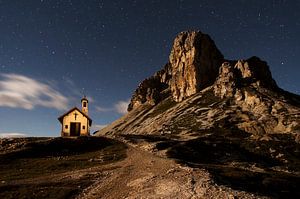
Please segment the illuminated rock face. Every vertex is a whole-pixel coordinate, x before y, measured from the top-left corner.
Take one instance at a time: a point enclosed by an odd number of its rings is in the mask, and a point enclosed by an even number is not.
[[[172,96],[175,101],[179,102],[192,95],[204,88],[214,83],[217,76],[219,68],[223,61],[224,61],[223,56],[217,48],[209,36],[198,31],[185,31],[187,32],[182,32],[175,38],[171,52],[169,57],[169,61],[162,70],[157,72],[151,77],[144,80],[137,88],[132,97],[131,102],[128,108],[129,111],[142,104],[147,103],[154,105],[168,96]]]
[[[240,146],[239,150],[233,148],[233,153],[239,153],[240,149],[247,147],[247,156],[249,151],[255,151],[260,150],[258,154],[262,154],[281,162],[292,162],[299,152],[300,134],[300,96],[288,92],[278,87],[272,77],[270,69],[266,62],[256,57],[243,60],[225,60],[208,36],[199,32],[183,32],[176,37],[171,52],[169,61],[164,68],[142,82],[135,91],[128,108],[129,112],[119,119],[99,131],[98,135],[120,136],[133,142],[143,148],[153,151],[167,150],[166,154],[172,154],[172,146],[182,146],[178,141],[195,143],[195,140],[203,140],[202,144],[190,144],[185,154],[190,154],[190,147],[194,146],[198,152],[194,159],[201,158],[203,147],[210,143],[214,143],[211,149],[215,150],[217,146],[220,146],[219,154],[234,146]],[[291,146],[292,150],[285,150]],[[156,138],[160,139],[154,144]],[[266,144],[265,147],[259,144]]]
[[[279,88],[273,78],[266,62],[254,57],[244,60],[225,60],[212,41],[208,36],[199,32],[182,32],[175,39],[168,62],[163,69],[141,82],[133,95],[128,108],[129,112],[117,120],[98,131],[96,135],[104,135],[116,137],[135,146],[167,158],[173,158],[187,165],[211,165],[216,164],[219,171],[219,165],[224,165],[224,172],[216,172],[218,179],[231,168],[230,176],[234,176],[234,183],[242,168],[241,182],[245,181],[246,172],[248,170],[252,180],[257,172],[258,185],[262,180],[261,171],[280,171],[273,184],[278,189],[278,179],[282,179],[283,172],[290,176],[294,175],[298,177],[299,169],[291,175],[292,168],[299,168],[299,160],[294,157],[299,157],[300,129],[300,96],[285,91]],[[287,178],[282,185],[292,181],[291,185],[296,183]],[[225,181],[231,178],[226,175]],[[257,186],[259,189],[266,184]],[[280,193],[286,194],[287,192],[280,191]],[[265,179],[270,179],[268,174]],[[290,188],[294,186],[282,186]],[[237,173],[233,174],[234,169]]]
[[[128,108],[129,112],[135,109],[129,116],[133,118],[138,114],[141,118],[146,117],[142,121],[136,120],[148,125],[135,124],[134,128],[124,122],[124,128],[131,132],[146,133],[165,132],[164,128],[167,126],[172,127],[174,122],[182,117],[185,122],[189,120],[194,122],[188,125],[197,124],[197,127],[208,129],[215,127],[217,121],[232,121],[234,126],[243,131],[256,135],[262,135],[272,133],[288,133],[299,134],[299,114],[298,107],[300,103],[300,97],[289,93],[279,88],[273,79],[267,63],[257,57],[252,57],[245,60],[225,60],[209,36],[200,32],[190,31],[181,33],[175,38],[168,62],[163,69],[141,83],[134,93]],[[145,109],[156,112],[157,116],[152,120]],[[194,113],[192,117],[189,115],[184,115],[189,112]],[[211,103],[210,107],[206,107],[207,102]],[[174,104],[178,108],[170,109]],[[206,109],[210,109],[206,115],[205,111]],[[200,105],[195,101],[201,101]],[[198,112],[201,113],[199,117],[197,116]]]
[[[198,31],[186,31],[178,34],[174,40],[168,62],[163,69],[159,71],[152,76],[142,81],[134,93],[128,108],[129,111],[143,104],[155,105],[164,99],[171,96],[174,101],[179,102],[215,83],[214,89],[216,96],[222,97],[233,97],[237,91],[237,98],[241,92],[237,87],[249,85],[271,89],[278,89],[276,83],[272,78],[268,65],[257,57],[252,57],[246,60],[241,60],[235,61],[229,60],[225,60],[221,52],[219,51],[214,42],[209,36]]]
[[[276,83],[273,79],[267,63],[263,61],[256,57],[251,57],[250,59],[244,60],[225,62],[220,67],[218,76],[214,85],[214,91],[215,95],[222,98],[235,96],[238,99],[246,99],[241,96],[241,87],[247,87],[252,86],[256,88],[266,88],[272,90],[278,90],[278,87]]]
[[[196,93],[202,89],[212,84],[215,80],[218,74],[218,70],[223,61],[223,56],[217,48],[214,43],[209,36],[200,32],[190,31],[192,32],[182,32],[175,38],[172,50],[169,59],[171,72],[171,78],[169,83],[171,90],[172,96],[175,101],[179,102],[188,97]]]

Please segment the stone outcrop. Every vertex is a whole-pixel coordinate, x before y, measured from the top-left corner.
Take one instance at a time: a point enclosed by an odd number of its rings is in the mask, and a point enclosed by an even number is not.
[[[182,32],[175,38],[171,53],[169,57],[169,61],[171,66],[171,76],[170,85],[172,96],[175,101],[179,102],[188,97],[198,92],[202,89],[212,84],[217,76],[218,74],[218,69],[223,61],[223,56],[217,48],[214,43],[209,36],[200,32]]]
[[[209,169],[215,164],[218,169],[222,166],[225,170],[220,173],[213,170],[212,174],[217,173],[219,180],[225,175],[225,181],[229,180],[232,175],[235,183],[242,170],[241,182],[250,181],[251,185],[255,184],[259,190],[268,184],[274,184],[274,189],[268,189],[265,193],[274,193],[274,190],[279,190],[275,197],[279,197],[279,193],[284,199],[292,186],[297,183],[288,178],[278,187],[278,179],[284,179],[282,174],[295,175],[299,178],[299,166],[300,120],[300,96],[285,91],[279,88],[273,78],[266,62],[254,57],[244,60],[223,60],[223,58],[209,37],[199,32],[182,32],[176,38],[171,53],[169,62],[163,69],[141,83],[133,96],[129,106],[130,112],[106,127],[98,131],[97,135],[104,135],[118,138],[163,157],[171,157],[183,162],[187,165],[209,165]],[[279,174],[272,183],[268,173],[265,178],[261,175],[270,171],[274,174]],[[299,189],[294,185],[294,193],[289,194],[292,198]],[[252,176],[249,179],[245,180],[245,176]],[[260,179],[254,183],[252,179]],[[249,171],[249,175],[244,173]],[[285,185],[290,182],[289,186]],[[285,191],[282,187],[286,187]]]
[[[257,88],[267,88],[273,90],[279,89],[272,76],[267,63],[263,61],[256,57],[252,57],[246,60],[241,60],[228,62],[224,62],[221,66],[219,70],[219,74],[214,85],[214,91],[215,95],[222,98],[235,96],[239,100],[247,98],[249,95],[247,91],[243,95],[240,88],[251,86]]]
[[[258,87],[260,86],[271,89],[277,89],[278,87],[275,81],[273,80],[269,67],[265,61],[263,61],[257,57],[254,56],[246,60],[240,60],[235,64],[235,68],[239,71],[241,77],[239,79],[243,78],[243,81],[244,85],[249,86],[247,85],[251,84]]]
[[[155,104],[166,97],[167,97],[165,93],[160,93],[166,89],[170,90],[169,95],[172,96],[175,101],[179,102],[188,97],[198,92],[202,89],[214,83],[215,80],[218,74],[218,69],[224,60],[223,56],[217,48],[214,42],[209,36],[198,31],[185,31],[187,32],[182,32],[175,38],[169,59],[169,62],[165,65],[164,69],[158,72],[151,77],[143,81],[136,90],[133,95],[128,108],[129,111],[143,103]]]
[[[161,100],[162,96],[161,91],[165,90],[168,86],[160,81],[160,77],[157,75],[151,77],[146,79],[141,83],[140,83],[138,87],[134,93],[131,99],[131,101],[128,107],[128,111],[130,111],[135,108],[147,102],[151,105],[155,105]]]
[[[191,97],[187,100],[192,106],[190,112],[197,114],[197,109],[194,104],[192,95],[202,100],[204,104],[209,102],[213,104],[222,101],[220,107],[211,109],[207,115],[203,114],[195,122],[188,125],[198,124],[202,128],[210,128],[214,127],[216,121],[224,121],[228,118],[235,123],[237,128],[254,135],[262,135],[272,133],[299,133],[299,112],[294,106],[299,106],[300,97],[289,93],[279,88],[272,77],[269,67],[266,62],[255,56],[245,60],[224,60],[222,55],[208,35],[195,31],[181,32],[175,39],[168,62],[163,69],[141,83],[134,93],[128,108],[129,112],[143,104],[149,104],[148,109],[154,108],[159,113],[174,105],[174,101],[178,103],[182,110],[182,114],[177,108],[173,114],[169,113],[170,118],[177,117],[188,117],[192,122],[197,116],[192,117],[184,115],[185,111],[180,103],[185,99]],[[143,126],[143,130],[150,132],[159,132],[162,130],[155,127],[165,126],[168,122],[161,119],[147,123],[147,127]],[[199,112],[204,108],[200,107]],[[152,122],[155,126],[151,126]]]
[[[233,97],[235,93],[236,89],[236,79],[237,77],[236,72],[229,62],[224,62],[220,68],[219,71],[219,75],[214,85],[214,91],[215,95],[221,97],[221,98],[228,97]]]
[[[181,33],[175,38],[168,63],[159,71],[149,78],[145,79],[138,87],[132,96],[131,101],[128,107],[128,112],[139,107],[143,104],[147,104],[151,106],[155,106],[166,99],[171,99],[176,102],[180,102],[189,97],[195,94],[200,93],[207,89],[211,90],[214,96],[222,100],[230,100],[230,104],[240,109],[245,112],[249,112],[253,116],[242,122],[237,127],[249,133],[258,134],[273,132],[290,132],[297,127],[299,122],[294,122],[295,116],[284,117],[273,105],[280,102],[276,98],[290,101],[289,103],[298,105],[299,101],[299,96],[290,95],[278,87],[276,83],[273,79],[267,63],[255,56],[245,60],[225,60],[209,36],[197,31],[189,31]],[[171,104],[165,102],[164,108]],[[253,122],[249,120],[252,117]]]
[[[238,128],[254,135],[259,135],[271,133],[296,133],[295,129],[299,128],[300,123],[296,120],[298,113],[294,115],[295,110],[284,103],[280,100],[286,101],[295,97],[290,97],[278,87],[272,76],[267,63],[256,57],[252,57],[247,60],[232,61],[223,63],[219,70],[219,74],[213,86],[214,95],[224,99],[231,100],[231,106],[236,107],[231,109],[238,112],[235,108],[237,107],[241,110],[249,115],[253,118],[251,120],[249,116],[245,121],[245,114],[236,114],[236,120]],[[243,115],[243,118],[240,118],[239,115]],[[299,104],[299,95],[297,98]]]

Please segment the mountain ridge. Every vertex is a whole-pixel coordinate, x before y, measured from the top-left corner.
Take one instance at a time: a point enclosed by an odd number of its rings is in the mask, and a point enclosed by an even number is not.
[[[266,62],[255,56],[245,60],[226,60],[216,46],[213,40],[207,35],[199,31],[186,31],[181,33],[175,38],[168,62],[163,69],[141,82],[133,94],[130,103],[128,107],[129,115],[137,115],[129,113],[141,106],[146,107],[144,111],[150,107],[155,109],[157,104],[170,100],[175,102],[171,104],[179,103],[195,95],[200,94],[202,91],[211,90],[214,96],[221,99],[228,100],[240,108],[249,113],[256,115],[253,121],[258,121],[263,119],[259,114],[263,115],[271,119],[273,124],[268,124],[269,129],[265,130],[264,127],[255,131],[257,133],[259,130],[261,134],[274,132],[287,132],[294,133],[297,138],[300,129],[298,120],[299,112],[300,96],[285,91],[278,87]],[[277,114],[280,109],[288,109],[291,108],[292,119],[287,119],[284,114]],[[107,127],[100,131],[104,134]],[[253,129],[246,132],[254,132]]]
[[[224,185],[232,188],[272,198],[299,198],[300,194],[297,187],[300,181],[300,96],[283,90],[276,83],[266,62],[255,56],[244,60],[225,60],[210,37],[200,32],[189,31],[181,33],[175,38],[169,61],[164,68],[142,82],[134,92],[128,107],[129,112],[103,129],[99,130],[96,134],[115,138],[124,142],[162,157],[174,159],[178,163],[188,167],[206,169],[218,185]]]

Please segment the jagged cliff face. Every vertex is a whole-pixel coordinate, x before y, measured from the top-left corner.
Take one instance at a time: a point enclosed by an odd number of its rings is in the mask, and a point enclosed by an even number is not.
[[[171,90],[172,96],[175,101],[179,102],[188,97],[198,92],[202,89],[212,84],[217,76],[219,67],[223,61],[223,56],[217,48],[214,43],[209,36],[200,32],[182,32],[175,38],[174,42],[169,59],[171,67],[170,74],[171,72],[171,77],[169,85]]]
[[[163,69],[141,83],[134,93],[128,108],[129,114],[123,117],[126,119],[115,127],[110,126],[101,132],[117,133],[115,132],[138,134],[163,134],[167,132],[173,134],[197,131],[214,128],[229,128],[225,125],[231,124],[231,126],[259,137],[266,134],[279,133],[292,133],[296,139],[300,138],[300,97],[286,92],[279,88],[273,79],[267,63],[256,57],[252,57],[246,60],[225,60],[209,36],[200,32],[191,31],[180,33],[175,39],[168,62]]]
[[[274,91],[278,90],[278,87],[276,83],[273,79],[267,63],[261,60],[257,57],[252,57],[247,60],[240,60],[236,61],[224,62],[219,69],[219,74],[214,85],[214,92],[216,96],[223,98],[230,97],[234,97],[238,100],[244,99],[246,94],[242,95],[240,88],[247,87],[251,86],[255,88],[267,88]]]
[[[202,89],[212,84],[217,76],[218,74],[219,67],[224,60],[223,56],[217,48],[209,36],[198,31],[181,32],[175,39],[173,45],[169,58],[169,62],[165,65],[164,69],[158,72],[151,77],[143,81],[138,87],[134,93],[128,108],[129,112],[134,108],[142,104],[147,103],[154,105],[167,97],[171,96],[175,101],[179,102],[192,95],[198,92]]]
[[[219,74],[212,88],[215,96],[230,103],[231,104],[225,108],[236,114],[227,117],[237,126],[237,128],[254,135],[262,135],[276,133],[292,133],[297,137],[299,133],[299,102],[299,96],[290,95],[280,89],[273,79],[268,66],[265,62],[256,57],[253,57],[247,60],[240,60],[232,63],[224,62],[219,69]],[[292,106],[296,100],[298,107]],[[292,104],[285,103],[289,101]],[[285,113],[281,112],[285,109]]]
[[[273,79],[267,63],[261,60],[257,57],[252,57],[247,60],[230,61],[225,60],[223,56],[209,36],[200,32],[195,31],[181,32],[175,39],[173,45],[169,58],[169,61],[162,70],[158,72],[151,77],[144,80],[139,86],[134,93],[128,108],[129,111],[142,104],[147,103],[154,105],[158,103],[167,97],[172,96],[174,101],[179,102],[207,87],[213,84],[218,76],[217,86],[220,86],[219,92],[217,87],[215,88],[218,96],[223,97],[232,97],[233,91],[237,87],[248,85],[254,85],[268,88],[273,90],[277,88],[276,82]],[[219,69],[224,70],[219,74]]]
[[[171,52],[169,61],[164,68],[142,82],[134,93],[126,115],[99,131],[97,135],[113,136],[162,156],[174,158],[180,162],[195,167],[205,168],[210,171],[212,176],[216,176],[216,180],[224,179],[223,183],[231,187],[237,183],[237,190],[242,186],[250,191],[258,192],[264,190],[262,194],[271,195],[277,198],[292,198],[300,195],[298,190],[300,167],[300,96],[289,93],[279,88],[273,79],[267,63],[255,56],[245,60],[225,60],[211,39],[206,35],[199,32],[183,32],[176,37]]]

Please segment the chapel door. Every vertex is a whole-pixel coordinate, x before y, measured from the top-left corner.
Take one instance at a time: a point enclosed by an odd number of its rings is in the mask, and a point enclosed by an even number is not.
[[[70,136],[80,136],[80,134],[81,124],[78,122],[71,122],[70,127]]]

